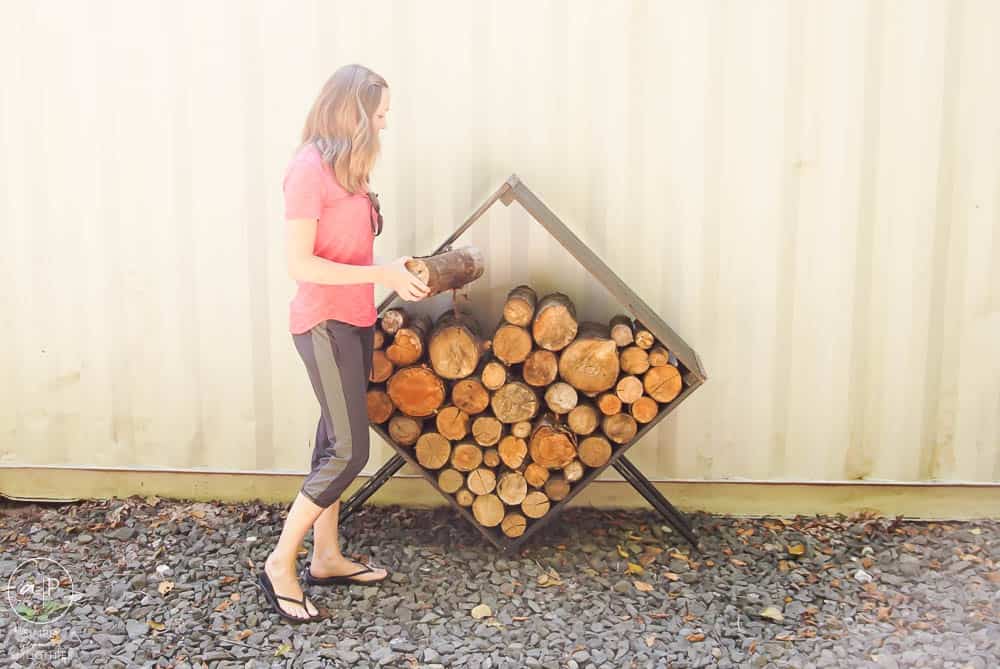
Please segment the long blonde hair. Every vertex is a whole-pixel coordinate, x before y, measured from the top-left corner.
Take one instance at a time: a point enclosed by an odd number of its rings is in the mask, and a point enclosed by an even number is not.
[[[350,192],[356,194],[366,192],[369,187],[369,177],[381,148],[378,134],[372,127],[371,118],[378,107],[383,88],[389,88],[384,78],[360,64],[350,64],[341,67],[326,81],[308,114],[302,134],[300,148],[310,143],[314,143],[342,186]]]

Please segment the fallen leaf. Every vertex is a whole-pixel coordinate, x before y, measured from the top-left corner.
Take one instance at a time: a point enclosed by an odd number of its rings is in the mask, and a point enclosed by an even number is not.
[[[217,606],[215,607],[214,611],[219,612],[225,611],[229,608],[233,601],[228,599],[222,602]]]
[[[650,592],[654,589],[652,585],[648,583],[641,581],[636,580],[634,583],[636,589],[642,592]]]
[[[621,544],[617,544],[617,551],[620,556],[624,559],[629,559],[630,557],[629,553],[623,548]]]
[[[767,607],[758,613],[761,617],[776,622],[782,622],[784,619],[782,612],[775,607]]]
[[[174,587],[174,583],[171,581],[161,581],[158,586],[158,592],[162,595],[169,593]]]
[[[249,637],[253,634],[252,630],[247,629],[240,632],[236,635],[235,640],[241,641]]]
[[[484,604],[480,604],[473,608],[471,612],[472,617],[477,619],[481,619],[486,618],[492,616],[492,610],[488,605]]]
[[[800,543],[796,543],[798,544],[789,545],[787,549],[788,553],[795,556],[801,556],[805,554],[805,546]]]
[[[701,633],[692,633],[685,637],[687,641],[692,642],[702,642],[705,638],[705,634]]]
[[[161,623],[153,621],[147,621],[148,627],[152,629],[157,631],[161,631],[165,629],[165,625]]]
[[[629,562],[627,565],[626,573],[631,574],[640,574],[644,573],[643,567],[637,564]]]
[[[292,645],[288,643],[281,643],[275,652],[273,656],[283,656],[289,653],[292,649]]]
[[[229,575],[226,575],[219,578],[220,583],[224,585],[237,581],[237,577]]]
[[[671,581],[678,581],[680,577],[679,576],[678,574],[671,572],[668,571],[663,573],[664,577]]]
[[[740,566],[746,566],[747,564],[746,562],[739,559],[733,558],[730,560],[733,565]]]

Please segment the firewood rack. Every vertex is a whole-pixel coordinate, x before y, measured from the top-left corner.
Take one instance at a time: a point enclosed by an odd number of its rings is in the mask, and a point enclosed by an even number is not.
[[[469,510],[456,502],[453,496],[441,490],[433,476],[419,464],[410,452],[392,440],[382,425],[370,425],[397,452],[341,506],[340,522],[346,521],[382,486],[407,463],[412,464],[448,502],[502,552],[510,552],[524,543],[562,510],[580,491],[610,465],[699,553],[697,537],[687,517],[672,505],[634,463],[625,457],[625,452],[673,410],[708,378],[698,354],[657,315],[513,173],[461,226],[434,250],[433,255],[446,250],[498,200],[508,207],[515,200],[564,247],[575,259],[599,281],[619,303],[675,355],[685,384],[681,393],[638,431],[631,441],[614,449],[608,463],[589,471],[572,488],[565,498],[555,503],[546,514],[530,523],[524,533],[515,538],[506,537],[496,527],[488,528],[479,524]],[[393,291],[377,307],[380,315],[396,301],[398,296]]]

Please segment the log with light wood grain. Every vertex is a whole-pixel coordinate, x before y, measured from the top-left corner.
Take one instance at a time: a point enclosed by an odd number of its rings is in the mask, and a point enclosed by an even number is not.
[[[637,376],[631,375],[621,376],[616,385],[615,392],[619,399],[625,404],[631,404],[643,395],[643,382]]]
[[[371,389],[366,392],[366,401],[368,418],[371,423],[380,424],[388,421],[394,410],[394,406],[388,394],[384,391],[380,389]]]
[[[431,327],[431,319],[423,314],[410,319],[405,325],[397,330],[392,342],[385,350],[385,354],[392,363],[398,367],[409,365],[415,363],[420,360],[426,350],[427,340]]]
[[[658,403],[646,394],[631,404],[629,409],[630,413],[637,422],[644,424],[653,420],[659,411]]]
[[[406,261],[405,265],[408,270],[426,284],[430,290],[428,297],[447,290],[460,288],[480,277],[484,273],[485,263],[482,252],[478,248],[471,246],[465,246],[431,256],[414,257]]]
[[[532,337],[528,330],[524,327],[505,322],[500,322],[492,338],[491,351],[496,358],[508,365],[517,364],[523,362],[531,352],[533,344]]]
[[[521,503],[526,495],[528,490],[528,485],[523,474],[517,471],[508,471],[501,474],[497,482],[496,493],[501,500],[510,505],[515,506]]]
[[[658,345],[654,345],[648,352],[648,357],[650,366],[662,366],[668,364],[670,361],[670,355],[667,349]]]
[[[393,403],[399,410],[408,415],[416,417],[424,417],[432,415],[443,403],[445,398],[445,387],[441,378],[425,365],[414,365],[397,370],[389,379],[387,385],[387,392]]]
[[[452,447],[450,463],[451,467],[461,472],[468,472],[479,467],[482,463],[482,449],[477,445],[472,443],[464,442],[456,444]]]
[[[620,412],[622,407],[622,400],[614,393],[603,393],[596,398],[596,404],[601,413],[606,416],[615,414]]]
[[[575,307],[569,297],[561,293],[552,293],[539,300],[532,322],[532,335],[535,341],[541,348],[553,351],[557,351],[562,349],[573,340],[577,333],[578,326]]]
[[[504,423],[514,423],[532,419],[537,413],[539,406],[539,400],[534,390],[522,382],[514,381],[504,385],[492,395],[490,404],[495,417]]]
[[[548,511],[550,507],[550,501],[543,491],[535,490],[528,493],[520,505],[521,511],[524,515],[530,518],[539,518],[545,515]]]
[[[450,441],[436,432],[425,432],[418,439],[414,447],[414,454],[419,464],[427,469],[437,470],[447,464],[451,456],[452,447]]]
[[[620,349],[630,345],[634,342],[634,332],[632,319],[626,315],[620,314],[612,317],[609,324],[610,328],[610,337]]]
[[[610,443],[607,438],[599,435],[592,435],[582,440],[578,447],[578,457],[581,462],[591,468],[597,468],[602,466],[607,463],[611,456],[612,452],[612,448]]]
[[[438,319],[434,325],[429,339],[428,354],[431,365],[436,373],[445,379],[459,379],[469,376],[477,367],[481,356],[486,349],[480,334],[479,326],[471,315],[447,309]]]
[[[543,486],[543,490],[548,498],[553,501],[561,501],[569,494],[571,487],[570,483],[562,473],[553,473]]]
[[[491,446],[499,442],[503,433],[503,424],[496,418],[492,416],[485,415],[475,418],[472,424],[472,431],[473,437],[477,444],[484,446]]]
[[[594,405],[588,401],[581,402],[568,413],[566,421],[567,425],[572,431],[578,435],[589,435],[597,429],[600,419],[598,412]]]
[[[508,468],[515,470],[520,468],[524,462],[527,455],[527,443],[525,439],[511,434],[503,437],[500,441],[497,448],[500,459]]]
[[[649,356],[648,352],[637,346],[628,346],[619,353],[620,367],[624,373],[637,375],[645,373],[650,368]]]
[[[422,432],[423,420],[398,413],[389,420],[388,428],[388,432],[393,441],[401,445],[410,446],[416,442]]]
[[[591,322],[584,322],[579,327],[579,332],[574,340],[562,352],[559,358],[559,374],[562,379],[580,391],[589,392],[598,392],[607,390],[613,387],[617,381],[620,369],[619,354],[615,342],[608,337],[607,327],[602,324]]]
[[[562,474],[565,479],[571,483],[576,482],[583,478],[585,471],[584,463],[579,459],[574,459],[562,468]]]
[[[650,331],[637,322],[634,336],[635,344],[645,350],[649,350],[655,344],[655,338],[651,331]]]
[[[522,284],[512,289],[508,294],[503,309],[504,320],[512,324],[522,326],[529,326],[533,318],[537,301],[537,294],[530,286]]]
[[[548,468],[534,462],[529,462],[525,467],[522,473],[528,485],[537,488],[541,488],[549,478],[550,472]]]
[[[629,414],[623,413],[620,413],[604,417],[602,421],[602,430],[607,437],[612,441],[618,444],[624,444],[631,440],[635,435],[637,431],[637,424],[634,418]]]
[[[501,522],[501,530],[506,537],[515,538],[524,534],[527,524],[527,520],[524,515],[516,511],[508,511]]]
[[[440,434],[450,440],[456,441],[464,438],[468,433],[470,420],[470,416],[463,410],[455,406],[449,406],[441,409],[437,412],[435,419],[437,430]]]
[[[453,404],[471,416],[483,411],[489,406],[490,394],[477,378],[467,378],[458,381],[452,386],[451,399]]]
[[[668,364],[650,368],[643,377],[643,383],[646,393],[658,402],[665,403],[672,401],[680,392],[683,384],[680,372],[675,366]]]
[[[384,382],[391,376],[395,369],[394,365],[389,359],[384,350],[374,349],[372,355],[372,363],[369,378],[369,380],[375,383],[380,383]]]
[[[513,423],[511,427],[511,434],[522,439],[526,439],[529,437],[532,430],[532,425],[529,419]]]
[[[476,497],[473,493],[463,486],[462,488],[455,492],[456,503],[463,507],[471,507]]]
[[[385,311],[379,320],[381,329],[387,334],[392,335],[407,322],[408,318],[407,312],[401,308],[392,308]]]
[[[503,386],[507,380],[507,368],[501,363],[495,360],[490,360],[483,365],[479,376],[483,386],[490,390],[496,390]]]
[[[465,479],[464,475],[456,470],[449,468],[445,468],[438,473],[437,480],[438,486],[445,492],[452,494],[461,489],[465,483]]]
[[[555,381],[558,373],[558,357],[554,352],[543,349],[535,349],[525,359],[522,366],[522,375],[525,382],[535,387],[544,387]]]
[[[536,421],[535,426],[529,441],[529,452],[532,462],[551,469],[560,469],[577,456],[576,440],[575,435],[567,428],[556,421],[551,414],[545,413]]]
[[[498,467],[501,463],[498,448],[485,448],[483,452],[483,465],[487,467],[494,468]]]
[[[575,388],[564,382],[555,382],[547,387],[544,396],[546,404],[550,410],[557,414],[567,414],[578,404],[578,396]]]
[[[483,495],[491,493],[496,489],[497,483],[496,473],[493,470],[486,467],[479,467],[470,472],[466,478],[466,487],[472,492],[477,495]]]
[[[486,527],[493,527],[500,524],[506,513],[503,502],[493,493],[476,496],[472,506],[472,512],[476,520],[482,525]],[[531,511],[536,511],[533,506]]]

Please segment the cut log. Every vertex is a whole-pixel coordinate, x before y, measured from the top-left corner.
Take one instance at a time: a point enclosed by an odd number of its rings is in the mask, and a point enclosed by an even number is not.
[[[508,511],[501,522],[501,530],[505,536],[512,538],[518,537],[524,534],[527,524],[527,520],[524,515],[516,511]]]
[[[606,415],[613,415],[621,412],[622,404],[621,400],[615,393],[602,393],[597,399],[597,406],[602,414]]]
[[[631,318],[624,314],[620,314],[611,318],[609,325],[610,327],[610,336],[619,348],[627,347],[634,342],[634,333],[633,324]]]
[[[382,349],[385,343],[386,339],[384,332],[380,326],[373,329],[373,349]]]
[[[498,448],[485,448],[483,454],[483,462],[484,466],[494,468],[498,467],[500,465],[501,461],[498,450]]]
[[[393,308],[385,311],[380,320],[380,325],[383,331],[387,334],[394,335],[408,320],[408,314],[401,308]]]
[[[378,389],[367,390],[366,397],[367,412],[370,423],[381,424],[388,420],[393,413],[394,407],[393,403],[385,391]]]
[[[516,471],[509,471],[500,475],[496,488],[498,497],[507,504],[515,506],[521,503],[526,496],[528,487],[524,475]]]
[[[602,422],[602,429],[605,435],[612,441],[619,444],[624,444],[630,441],[635,435],[637,431],[637,425],[635,420],[631,415],[623,413],[618,413],[604,418]]]
[[[503,431],[503,425],[498,419],[492,416],[480,416],[473,421],[472,428],[472,433],[474,438],[477,443],[483,446],[491,446],[499,442]]]
[[[528,485],[537,488],[542,487],[548,479],[550,474],[548,468],[533,462],[527,465],[522,473]]]
[[[646,393],[658,402],[665,403],[672,401],[680,392],[682,388],[682,380],[679,370],[674,366],[669,364],[650,368],[643,377],[643,382]]]
[[[550,410],[557,414],[565,414],[570,412],[578,403],[578,396],[576,390],[569,384],[562,382],[555,382],[548,386],[545,392],[544,398],[546,403]]]
[[[385,351],[378,349],[374,349],[372,356],[372,363],[369,380],[375,383],[380,383],[384,382],[391,376],[395,369],[394,365],[387,356]]]
[[[455,469],[461,472],[469,472],[479,467],[482,463],[482,449],[478,446],[474,444],[464,442],[455,445],[452,449],[451,454],[451,466]]]
[[[472,512],[477,522],[486,527],[493,527],[500,524],[506,513],[503,503],[494,493],[476,496],[472,506]]]
[[[539,402],[536,394],[530,387],[523,383],[515,381],[506,384],[494,393],[491,399],[491,406],[495,417],[504,423],[513,423],[532,419],[538,411]]]
[[[621,377],[616,386],[615,393],[622,402],[626,404],[630,404],[640,398],[643,393],[643,382],[637,376],[631,375]]]
[[[658,403],[649,396],[644,395],[634,402],[630,407],[630,413],[637,422],[644,424],[653,420],[659,411]]]
[[[562,468],[562,475],[568,482],[572,483],[578,481],[583,478],[585,470],[583,461],[575,459]]]
[[[545,414],[537,421],[529,442],[529,452],[532,462],[550,469],[560,469],[575,458],[577,454],[575,435],[568,429],[554,421],[549,414]]]
[[[447,493],[452,494],[461,489],[465,481],[465,477],[459,472],[450,468],[445,468],[440,471],[437,478],[437,482],[440,489]]]
[[[576,337],[578,327],[575,308],[569,297],[561,293],[551,293],[540,300],[537,305],[532,324],[532,335],[535,341],[541,348],[553,351],[561,350]]]
[[[414,448],[415,456],[419,464],[428,469],[439,469],[447,463],[451,455],[452,448],[450,442],[443,436],[435,432],[426,432],[419,437]]]
[[[637,321],[634,337],[636,346],[648,351],[655,343],[655,337],[649,330],[644,328]]]
[[[406,268],[430,288],[429,296],[448,290],[459,288],[475,280],[483,274],[485,267],[483,255],[479,249],[473,246],[465,246],[431,256],[413,257],[405,263]]]
[[[484,364],[480,377],[483,385],[490,390],[496,390],[503,386],[507,379],[507,370],[505,366],[499,362],[492,360]]]
[[[425,365],[416,365],[397,370],[389,379],[387,385],[387,392],[393,403],[399,410],[408,415],[416,417],[424,417],[432,415],[444,402],[445,394],[445,387],[441,378]]]
[[[670,360],[670,354],[668,350],[661,346],[653,346],[648,352],[649,365],[655,367],[669,364]]]
[[[422,430],[422,420],[398,413],[389,420],[388,428],[388,432],[391,438],[398,444],[405,446],[412,446],[418,439]]]
[[[579,390],[587,392],[598,392],[610,389],[615,385],[620,371],[619,354],[616,344],[607,335],[607,327],[597,323],[587,322],[581,324],[579,333],[574,341],[565,348],[559,359],[559,373],[562,379]]]
[[[519,285],[509,292],[503,308],[503,319],[512,324],[525,327],[530,325],[534,316],[537,299],[537,295],[531,287],[526,285]]]
[[[485,410],[489,404],[490,396],[487,390],[478,379],[468,378],[457,381],[452,387],[451,400],[454,405],[470,415],[476,414]]]
[[[396,366],[404,366],[416,363],[424,354],[426,350],[427,340],[431,327],[431,323],[429,317],[421,315],[411,319],[409,323],[398,329],[392,343],[386,348],[385,353],[389,360]]]
[[[609,441],[605,437],[599,435],[595,435],[585,438],[578,446],[579,460],[588,467],[597,468],[605,465],[611,457],[612,452],[612,448]]]
[[[491,349],[495,357],[508,365],[520,363],[524,361],[532,350],[533,343],[531,335],[526,328],[509,323],[500,323],[493,336]]]
[[[527,439],[530,435],[532,428],[531,421],[526,420],[513,423],[511,430],[511,434],[522,439]]]
[[[431,364],[436,373],[446,379],[460,379],[470,375],[477,367],[481,356],[486,348],[481,338],[479,326],[470,315],[447,310],[438,319],[433,328],[428,348],[428,353]]]
[[[569,493],[571,488],[570,483],[561,473],[555,473],[547,480],[543,488],[546,495],[551,501],[559,501],[565,498]]]
[[[475,495],[465,487],[464,487],[455,492],[456,503],[463,507],[471,507],[475,499]]]
[[[636,346],[629,346],[621,351],[619,357],[621,370],[626,373],[639,375],[645,373],[650,367],[648,352]]]
[[[455,441],[464,438],[468,433],[470,417],[466,412],[454,406],[450,406],[442,409],[437,413],[435,421],[438,432],[448,439]]]
[[[491,493],[496,489],[497,481],[495,472],[491,469],[484,467],[480,467],[470,472],[466,479],[466,485],[470,491],[477,495],[483,495]]]
[[[575,434],[582,435],[587,435],[592,433],[599,425],[599,416],[596,408],[589,402],[581,402],[569,412],[566,421],[568,426]]]
[[[522,465],[527,455],[527,442],[522,438],[512,435],[508,435],[503,437],[500,441],[497,449],[501,460],[505,465],[511,469],[519,469]]]
[[[521,510],[524,515],[530,518],[539,518],[545,515],[548,511],[550,507],[550,501],[543,491],[536,490],[528,493],[521,505]]]
[[[522,367],[522,375],[525,382],[536,387],[545,387],[554,381],[558,373],[558,358],[554,352],[543,349],[535,349],[527,356]]]

